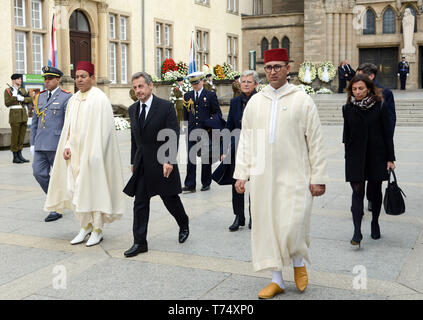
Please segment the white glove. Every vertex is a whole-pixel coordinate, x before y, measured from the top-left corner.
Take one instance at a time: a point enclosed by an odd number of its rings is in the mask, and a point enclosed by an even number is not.
[[[35,154],[35,149],[34,145],[31,145],[30,148],[30,152],[32,155],[33,157]]]
[[[15,88],[13,88],[12,91],[12,96],[17,97],[18,93],[18,90]]]
[[[399,77],[400,75],[398,72],[397,76]]]
[[[19,102],[20,100],[20,102],[24,101],[24,97],[20,95],[17,95],[16,97]]]
[[[410,74],[407,74],[407,78],[409,75]]]

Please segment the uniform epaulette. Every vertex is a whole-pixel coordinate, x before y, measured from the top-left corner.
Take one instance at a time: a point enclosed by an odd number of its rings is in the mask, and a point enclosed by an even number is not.
[[[65,90],[66,89],[61,88],[62,91],[66,93],[70,94],[73,92],[69,91]]]

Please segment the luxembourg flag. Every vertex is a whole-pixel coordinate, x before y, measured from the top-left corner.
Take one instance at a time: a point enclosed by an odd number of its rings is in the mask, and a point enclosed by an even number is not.
[[[49,55],[48,66],[57,68],[57,48],[56,29],[56,20],[55,13],[53,13],[52,23],[51,40],[50,44]]]
[[[195,47],[194,36],[194,32],[192,32],[191,42],[190,49],[189,66],[188,75],[197,71],[195,59]]]

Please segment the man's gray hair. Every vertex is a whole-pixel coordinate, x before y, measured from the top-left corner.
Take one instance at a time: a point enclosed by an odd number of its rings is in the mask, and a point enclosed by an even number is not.
[[[258,84],[260,80],[259,77],[258,73],[254,70],[247,70],[242,73],[241,78],[243,77],[252,76],[253,76],[255,83]]]
[[[131,82],[137,79],[142,77],[144,78],[147,85],[148,85],[153,82],[152,78],[149,73],[143,72],[136,72],[132,77],[132,78]]]

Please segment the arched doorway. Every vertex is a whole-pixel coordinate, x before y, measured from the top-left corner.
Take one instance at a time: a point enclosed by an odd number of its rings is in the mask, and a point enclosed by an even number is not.
[[[71,63],[73,67],[71,71],[71,76],[75,79],[76,68],[79,61],[91,61],[91,31],[90,26],[88,20],[86,16],[83,12],[79,10],[75,10],[72,14],[70,18],[69,24],[70,32],[70,43]]]

